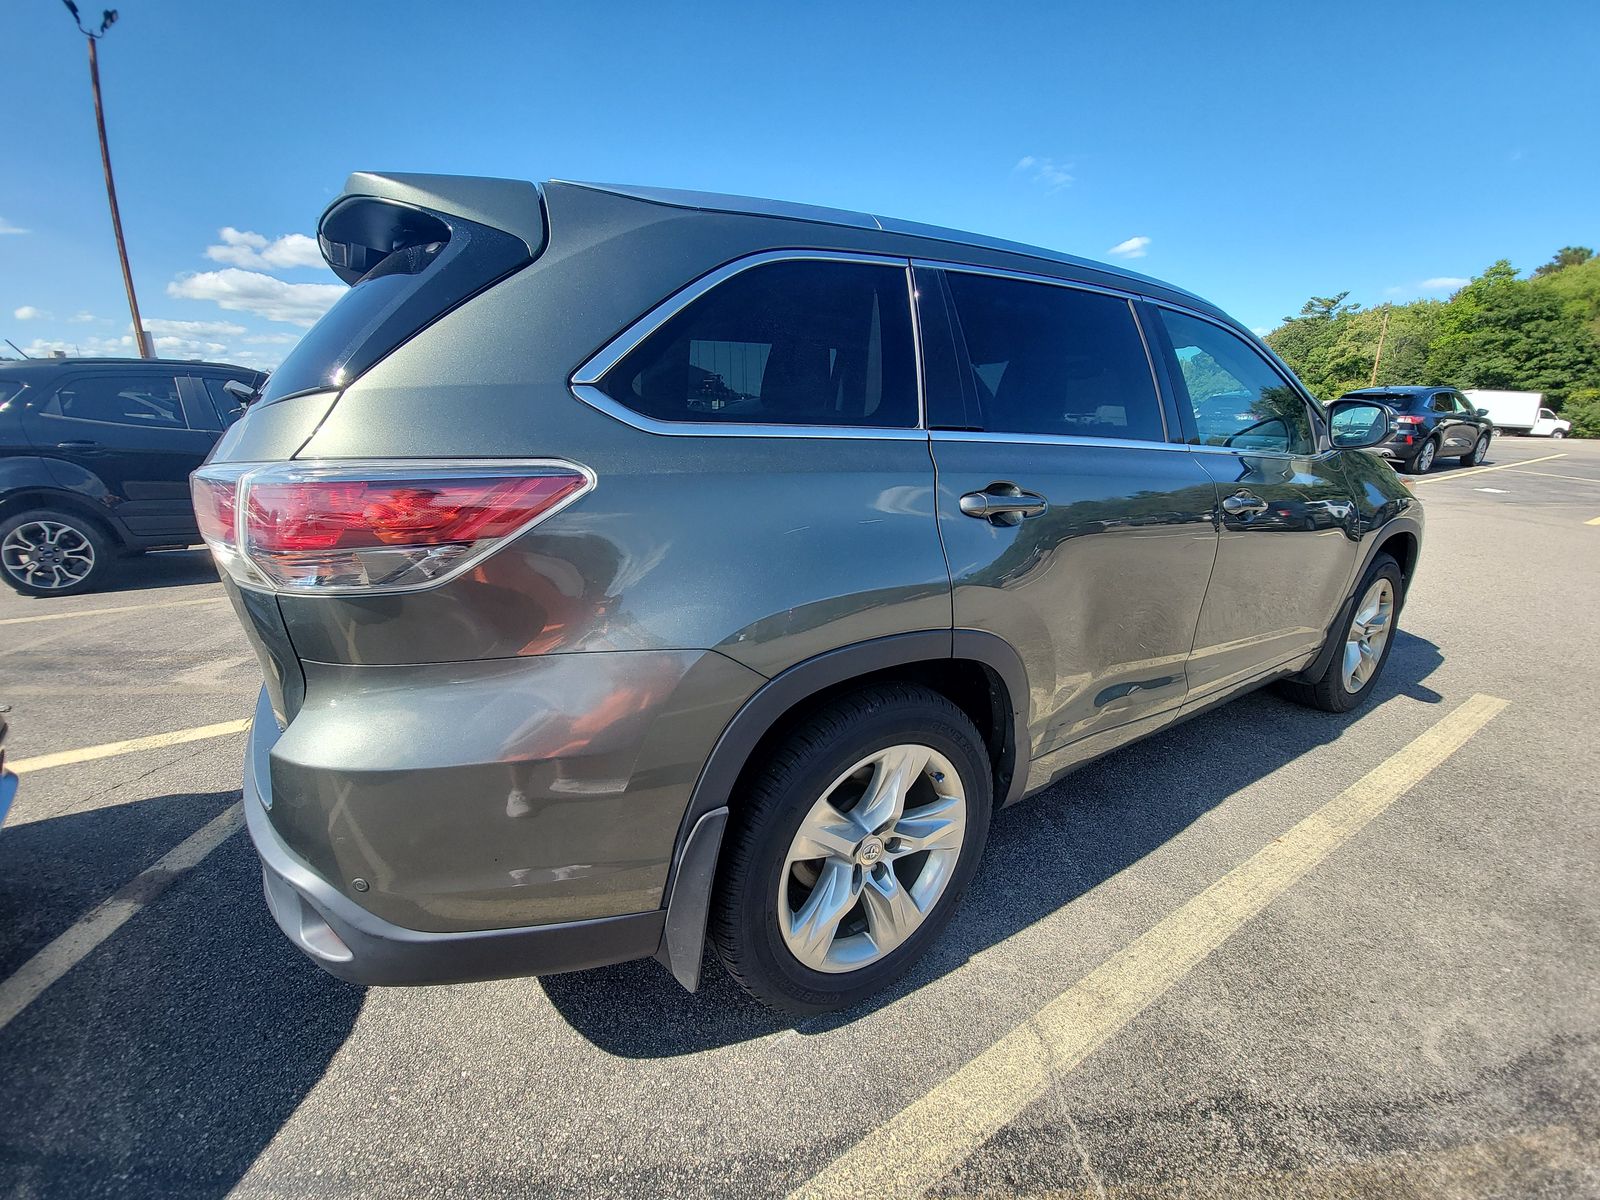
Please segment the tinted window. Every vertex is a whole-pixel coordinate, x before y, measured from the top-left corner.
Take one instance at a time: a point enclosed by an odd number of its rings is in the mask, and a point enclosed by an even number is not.
[[[20,391],[23,385],[19,382],[0,380],[0,407],[2,407]]]
[[[138,376],[99,375],[74,379],[58,389],[43,411],[49,415],[147,428],[186,428],[174,377],[142,374]]]
[[[1194,414],[1200,444],[1289,453],[1310,453],[1315,446],[1306,405],[1297,392],[1258,351],[1243,339],[1215,324],[1162,308],[1158,312],[1168,334],[1176,359],[1175,383],[1181,385]]]
[[[918,417],[915,364],[905,270],[869,264],[793,261],[753,267],[722,283],[672,317],[609,370],[598,386],[613,399],[649,417],[674,421],[915,427]]]
[[[1432,396],[1430,403],[1431,410],[1437,413],[1449,413],[1454,411],[1454,406],[1450,394],[1442,393]]]
[[[1143,342],[1127,300],[1066,287],[953,271],[946,275],[970,362],[985,429],[998,432],[1161,441],[1165,439],[1158,399]]]

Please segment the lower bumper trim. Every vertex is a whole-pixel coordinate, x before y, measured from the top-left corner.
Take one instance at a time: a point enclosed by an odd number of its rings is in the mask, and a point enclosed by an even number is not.
[[[272,827],[268,815],[247,784],[244,806],[249,832],[263,866],[263,882],[268,905],[281,930],[298,947],[332,975],[362,985],[425,985],[478,981],[581,970],[655,955],[660,946],[665,920],[664,910],[540,926],[445,933],[411,930],[380,919],[343,896],[292,853]]]

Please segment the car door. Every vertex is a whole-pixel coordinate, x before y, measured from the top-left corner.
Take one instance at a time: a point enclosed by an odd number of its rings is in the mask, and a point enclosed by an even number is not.
[[[1031,753],[1036,758],[1080,742],[1103,751],[1116,730],[1144,732],[1178,709],[1187,693],[1185,667],[1216,550],[1213,483],[1193,455],[1174,439],[1130,298],[1056,280],[919,264],[917,278],[939,525],[952,574],[954,626],[997,633],[1019,653],[1028,674]]]
[[[199,541],[188,490],[188,474],[202,463],[217,434],[189,427],[175,373],[141,370],[80,372],[63,378],[48,399],[30,409],[26,418],[28,435],[64,486],[79,489],[86,474],[99,482],[106,500],[131,533],[143,541],[183,543]]]
[[[1359,516],[1338,454],[1327,447],[1320,415],[1292,380],[1242,335],[1209,317],[1163,305],[1150,307],[1154,341],[1195,459],[1218,486],[1220,535],[1215,565],[1202,607],[1188,673],[1191,705],[1318,651],[1347,590],[1359,547]]]
[[[1439,392],[1430,397],[1429,403],[1435,422],[1435,428],[1439,442],[1439,457],[1459,455],[1469,450],[1476,438],[1476,426],[1467,422],[1464,415],[1465,403],[1458,408],[1454,395],[1449,392]]]

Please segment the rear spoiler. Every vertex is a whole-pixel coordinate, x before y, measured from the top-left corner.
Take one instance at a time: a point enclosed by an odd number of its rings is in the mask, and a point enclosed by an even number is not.
[[[318,227],[318,244],[331,270],[351,285],[396,251],[450,240],[451,218],[498,231],[518,239],[526,249],[525,261],[537,257],[547,242],[540,188],[527,181],[462,176],[357,172],[348,177],[343,194],[324,212]]]

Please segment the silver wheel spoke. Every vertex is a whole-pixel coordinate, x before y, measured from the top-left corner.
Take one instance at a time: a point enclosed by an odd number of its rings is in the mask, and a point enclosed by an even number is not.
[[[791,859],[839,858],[848,861],[852,860],[862,833],[848,817],[834,809],[824,800],[814,807],[797,832],[790,854]]]
[[[890,866],[884,864],[867,874],[861,894],[870,937],[879,953],[886,953],[905,941],[921,923],[923,913]]]
[[[954,797],[941,796],[933,803],[906,811],[891,830],[893,840],[889,848],[892,857],[899,857],[925,850],[942,849],[958,849],[964,837],[964,801]]]
[[[839,923],[855,905],[860,895],[854,867],[846,863],[830,860],[823,870],[811,894],[793,918],[790,928],[790,936],[803,961],[814,962],[825,958],[837,934]]]
[[[929,760],[929,751],[924,747],[907,745],[895,747],[883,753],[874,765],[874,772],[866,794],[852,814],[858,824],[869,831],[889,828],[902,815],[907,794]]]

